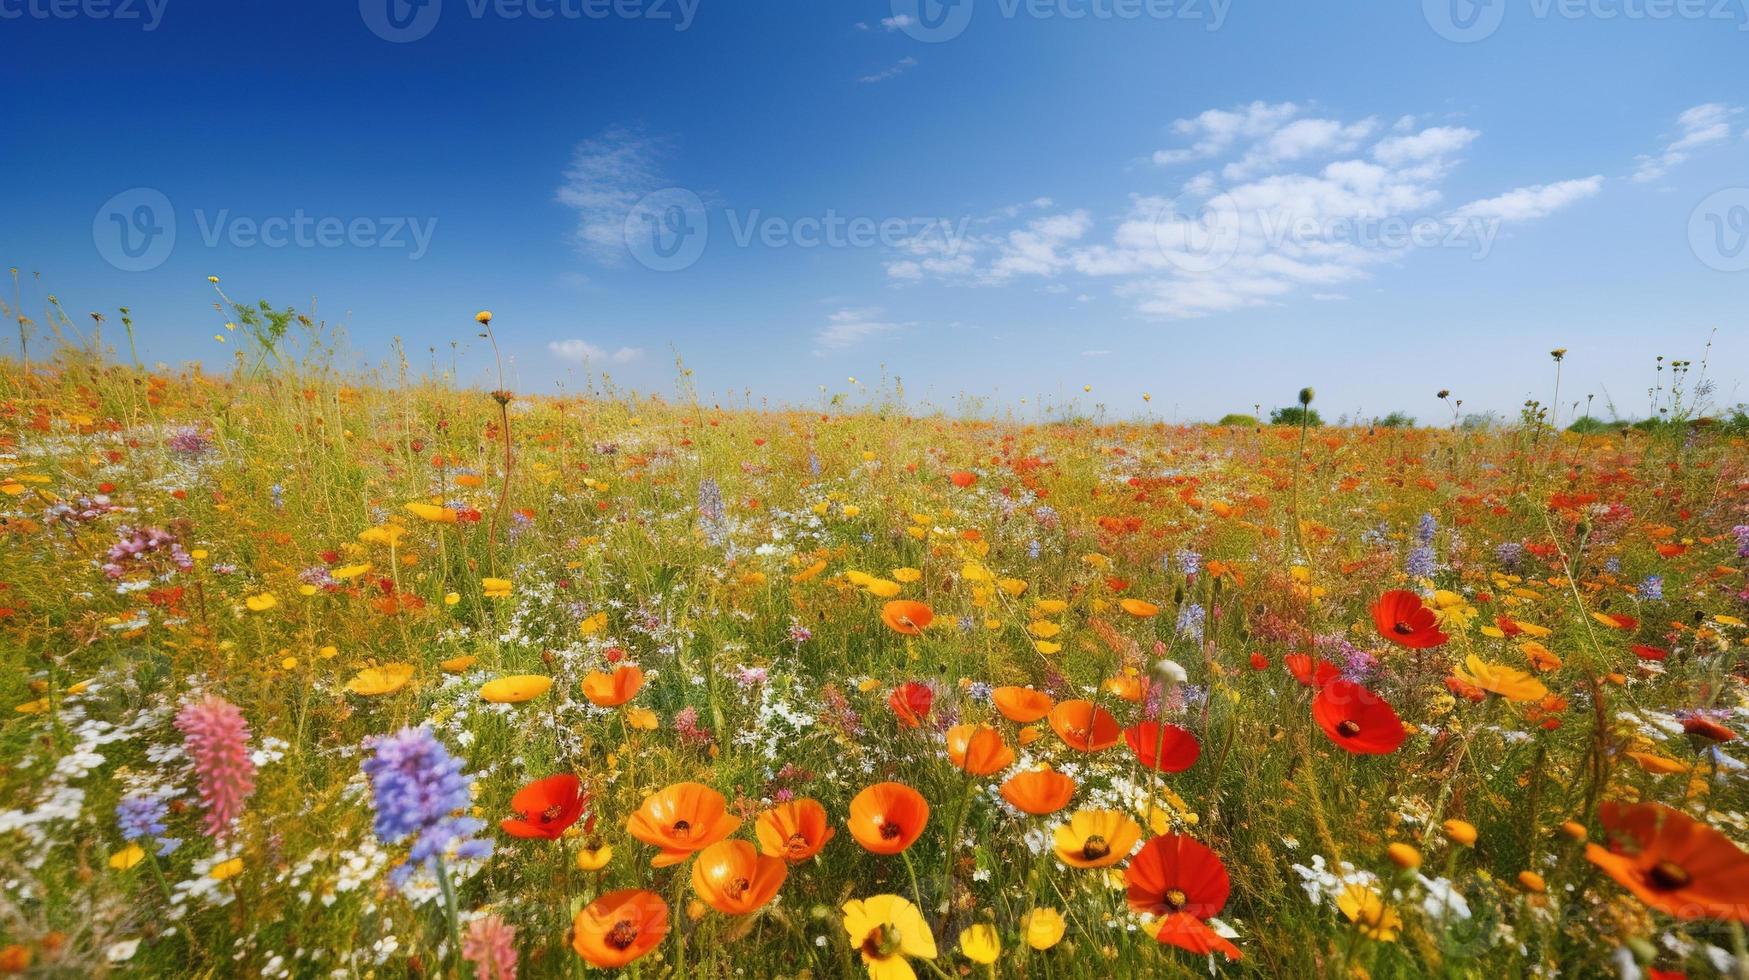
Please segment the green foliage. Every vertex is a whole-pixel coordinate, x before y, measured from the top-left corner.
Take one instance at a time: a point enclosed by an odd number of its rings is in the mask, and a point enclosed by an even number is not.
[[[1302,406],[1295,405],[1272,410],[1270,417],[1271,424],[1298,427],[1303,424],[1308,427],[1320,427],[1323,422],[1317,410]]]
[[[1413,428],[1417,422],[1415,418],[1401,411],[1393,411],[1376,421],[1377,426],[1383,428]]]
[[[1260,421],[1253,415],[1241,413],[1229,413],[1220,418],[1217,425],[1225,427],[1237,426],[1242,427],[1256,427]]]

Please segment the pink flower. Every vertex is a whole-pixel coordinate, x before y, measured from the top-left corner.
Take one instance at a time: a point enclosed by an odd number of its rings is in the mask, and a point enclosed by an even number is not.
[[[185,705],[176,716],[175,725],[183,733],[185,749],[193,762],[200,795],[206,807],[206,834],[215,837],[229,836],[233,822],[243,811],[245,802],[253,791],[255,767],[248,755],[248,726],[238,708],[221,698],[209,695],[200,701]]]
[[[516,980],[517,953],[514,944],[515,930],[496,915],[484,915],[473,920],[462,939],[461,955],[474,966],[475,976],[481,980]]]

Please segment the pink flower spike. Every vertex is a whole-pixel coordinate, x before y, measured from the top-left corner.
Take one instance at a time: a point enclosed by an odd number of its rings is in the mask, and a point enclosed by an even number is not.
[[[212,837],[228,837],[254,787],[255,767],[248,754],[249,728],[240,710],[222,698],[209,695],[199,701],[185,705],[176,716],[175,725],[183,734],[185,749],[193,762],[201,798],[207,809],[205,825],[206,833]]]

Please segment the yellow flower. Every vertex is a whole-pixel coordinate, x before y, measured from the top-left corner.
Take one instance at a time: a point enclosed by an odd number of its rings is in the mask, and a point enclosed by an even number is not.
[[[1419,867],[1422,862],[1422,857],[1418,850],[1410,844],[1399,842],[1394,842],[1387,847],[1387,855],[1393,864],[1405,870],[1412,870]]]
[[[145,851],[138,844],[132,844],[110,856],[108,863],[109,867],[116,870],[128,870],[145,858]]]
[[[486,598],[506,598],[510,596],[512,585],[511,580],[503,578],[485,577],[480,581]]]
[[[1042,907],[1033,909],[1021,918],[1022,931],[1029,946],[1036,950],[1042,951],[1050,949],[1062,939],[1066,929],[1066,923],[1060,912],[1053,908]]]
[[[258,595],[245,597],[245,604],[250,611],[261,612],[270,610],[278,605],[278,599],[271,593],[264,593]]]
[[[397,548],[405,532],[405,528],[396,524],[387,524],[366,529],[358,535],[359,541],[370,544],[380,544]]]
[[[599,871],[606,867],[613,855],[613,847],[604,844],[594,848],[584,847],[579,850],[576,857],[576,865],[578,869],[587,872]]]
[[[993,577],[989,570],[981,565],[974,562],[967,562],[962,567],[960,573],[961,578],[967,581],[980,582],[990,581]]]
[[[216,881],[225,881],[242,873],[244,869],[244,861],[240,858],[233,858],[214,865],[208,873],[209,877]]]
[[[414,674],[414,665],[403,662],[393,662],[388,664],[364,668],[345,684],[345,689],[355,694],[363,696],[379,696],[393,693],[403,688]]]
[[[864,585],[866,591],[877,597],[884,598],[891,598],[897,595],[901,590],[899,583],[884,579],[872,579]]]
[[[451,591],[446,593],[443,598],[443,601],[446,606],[453,606],[459,604],[461,597],[458,592]]]
[[[1024,580],[1013,578],[1000,578],[996,583],[1005,593],[1012,597],[1018,597],[1026,591],[1028,585]]]
[[[360,563],[337,567],[329,572],[330,577],[338,581],[346,581],[357,577],[369,571],[372,567],[370,563]]]
[[[659,717],[650,709],[634,707],[627,707],[625,711],[625,718],[628,725],[632,728],[647,731],[656,731],[660,725]]]
[[[585,618],[579,625],[579,633],[584,636],[590,636],[602,631],[608,624],[608,614],[603,610]]]
[[[478,657],[474,655],[460,655],[440,662],[440,666],[445,672],[455,674],[463,673],[477,662]]]
[[[1029,624],[1028,630],[1035,638],[1048,639],[1061,633],[1061,628],[1058,624],[1045,620],[1037,620]]]
[[[1036,641],[1035,646],[1040,653],[1048,655],[1054,655],[1062,650],[1062,644],[1048,641]]]
[[[1081,868],[1093,868],[1110,866],[1124,859],[1141,839],[1141,827],[1126,814],[1115,810],[1079,810],[1066,823],[1058,826],[1054,833],[1054,846],[1057,857],[1066,864]]]
[[[492,311],[486,310],[482,310],[475,314],[475,321],[483,325],[488,325],[493,317]]]
[[[922,578],[922,572],[918,569],[911,567],[903,567],[892,570],[891,574],[893,579],[899,582],[908,584],[918,581]]]
[[[1539,700],[1548,694],[1546,686],[1525,672],[1503,665],[1484,662],[1476,654],[1470,654],[1466,660],[1465,666],[1454,669],[1453,674],[1458,679],[1481,689],[1498,695],[1510,701],[1522,702]]]
[[[23,714],[40,714],[45,713],[49,710],[50,704],[49,699],[45,697],[22,703],[15,707],[15,712]]]
[[[1134,617],[1143,618],[1150,618],[1156,616],[1160,611],[1159,606],[1136,598],[1125,598],[1120,600],[1119,604],[1123,611]]]
[[[1396,911],[1386,906],[1377,893],[1365,885],[1351,884],[1344,888],[1337,900],[1338,907],[1345,917],[1356,924],[1361,934],[1371,939],[1384,942],[1394,941],[1402,924],[1402,919]]]
[[[408,502],[403,508],[415,516],[432,523],[456,524],[459,519],[459,514],[454,509],[422,502]]]
[[[913,957],[933,960],[937,954],[936,944],[922,913],[906,899],[892,894],[882,894],[863,900],[850,900],[843,905],[843,921],[852,946],[857,948],[872,980],[914,980],[915,974],[906,959]]]
[[[545,693],[551,688],[553,681],[548,675],[516,675],[495,679],[482,686],[480,693],[484,700],[494,703],[519,703],[528,701]]]
[[[1068,602],[1058,599],[1041,599],[1034,603],[1034,612],[1039,617],[1059,615],[1067,609]]]
[[[1000,954],[1001,946],[999,935],[994,926],[986,923],[978,923],[963,929],[959,936],[960,951],[969,959],[976,963],[986,965],[994,963]]]
[[[1634,751],[1626,753],[1627,757],[1633,760],[1646,772],[1659,775],[1685,772],[1689,767],[1681,761],[1653,753]]]

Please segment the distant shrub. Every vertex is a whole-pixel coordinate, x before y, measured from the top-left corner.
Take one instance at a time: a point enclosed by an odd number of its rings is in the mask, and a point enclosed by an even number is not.
[[[1394,411],[1377,420],[1375,424],[1379,427],[1386,428],[1411,428],[1415,426],[1416,422],[1415,418],[1401,411]]]
[[[1323,424],[1321,417],[1317,410],[1299,406],[1273,409],[1270,418],[1271,424],[1298,427],[1303,424],[1309,427],[1317,427]]]
[[[1227,413],[1216,423],[1220,426],[1256,427],[1260,421],[1254,415],[1239,413]]]
[[[1587,435],[1607,433],[1613,431],[1616,427],[1600,419],[1587,415],[1574,420],[1568,427],[1567,431],[1579,434]]]

